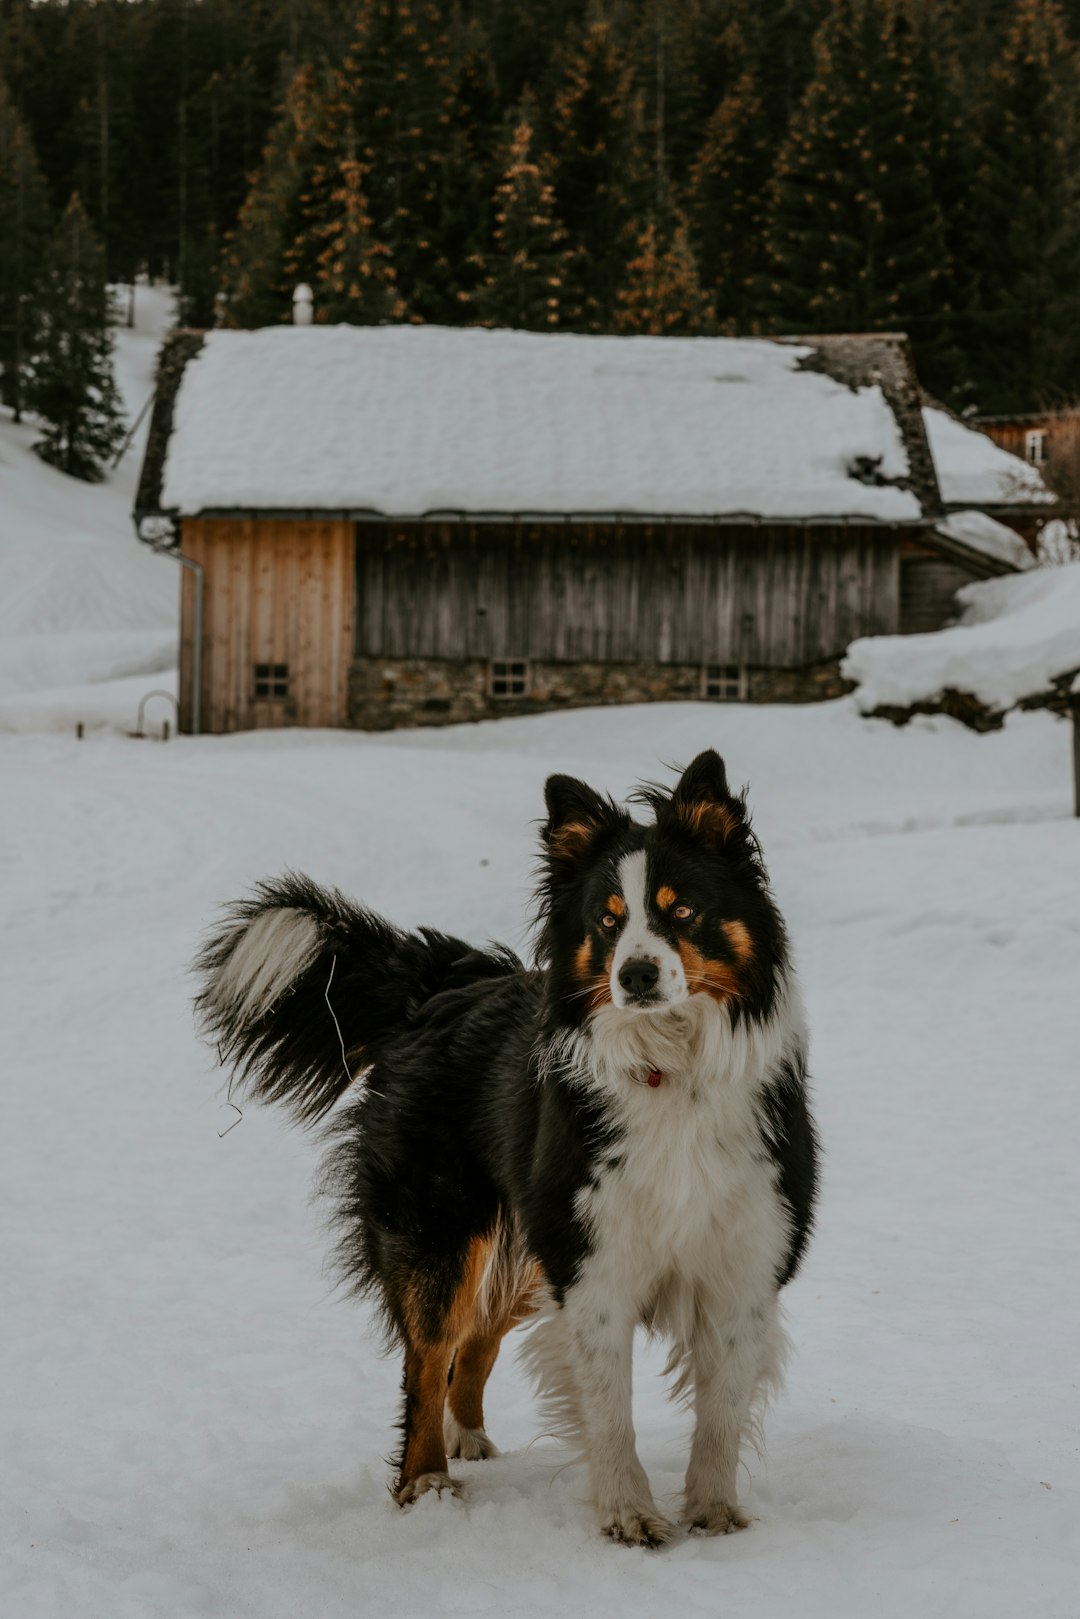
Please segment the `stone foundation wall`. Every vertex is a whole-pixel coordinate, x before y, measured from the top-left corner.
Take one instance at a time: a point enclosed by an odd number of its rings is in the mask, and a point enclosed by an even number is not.
[[[529,695],[521,698],[492,698],[488,693],[488,663],[484,660],[453,661],[432,659],[371,657],[355,659],[350,668],[347,713],[350,726],[369,731],[466,722],[575,707],[702,699],[701,667],[696,664],[531,662]],[[750,702],[810,702],[842,695],[852,687],[840,677],[838,659],[801,669],[750,668],[747,672],[747,697]]]

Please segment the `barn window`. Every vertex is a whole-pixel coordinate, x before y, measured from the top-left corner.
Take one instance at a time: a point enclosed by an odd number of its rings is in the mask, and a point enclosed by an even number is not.
[[[527,660],[518,660],[507,659],[490,661],[489,692],[494,699],[509,699],[523,697],[528,694],[529,677]]]
[[[256,699],[282,700],[289,697],[289,669],[287,664],[267,664],[254,665],[254,695]]]
[[[1036,466],[1043,466],[1046,461],[1046,431],[1039,429],[1027,430],[1025,437],[1025,457],[1028,462]]]
[[[707,700],[734,701],[745,700],[746,694],[745,672],[739,665],[705,665],[702,674],[702,694]]]

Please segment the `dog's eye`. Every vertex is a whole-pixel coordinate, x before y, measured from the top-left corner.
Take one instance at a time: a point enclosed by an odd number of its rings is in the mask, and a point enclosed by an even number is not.
[[[685,903],[680,903],[673,908],[672,914],[675,919],[679,921],[687,921],[693,918],[695,913],[693,907]]]
[[[600,921],[603,927],[609,930],[614,929],[617,925],[617,918],[610,912],[606,912],[602,914]]]

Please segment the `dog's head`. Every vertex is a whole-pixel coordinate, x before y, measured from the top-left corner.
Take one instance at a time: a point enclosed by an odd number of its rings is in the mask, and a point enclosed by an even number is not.
[[[783,925],[772,901],[758,843],[751,830],[744,797],[730,792],[722,759],[711,750],[696,757],[672,792],[649,786],[634,796],[653,810],[654,823],[644,826],[578,779],[555,775],[545,784],[548,819],[543,829],[544,861],[540,892],[542,925],[541,954],[549,962],[560,1021],[574,1026],[605,1006],[632,1014],[673,1008],[695,995],[707,995],[734,1014],[758,1015],[769,1008],[784,947]]]

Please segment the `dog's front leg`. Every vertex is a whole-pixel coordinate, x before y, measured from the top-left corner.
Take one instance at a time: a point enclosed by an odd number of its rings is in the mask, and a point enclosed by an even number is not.
[[[725,1534],[748,1526],[749,1520],[738,1507],[736,1484],[741,1440],[749,1418],[753,1399],[767,1370],[770,1328],[772,1312],[760,1309],[736,1321],[718,1322],[703,1311],[699,1317],[689,1353],[694,1389],[695,1427],[685,1485],[684,1523],[710,1534]]]
[[[636,1448],[632,1414],[632,1349],[636,1315],[613,1304],[607,1290],[595,1289],[581,1283],[565,1301],[566,1325],[579,1394],[579,1410],[596,1509],[603,1533],[620,1542],[633,1545],[657,1546],[669,1539],[675,1526],[658,1512]]]

